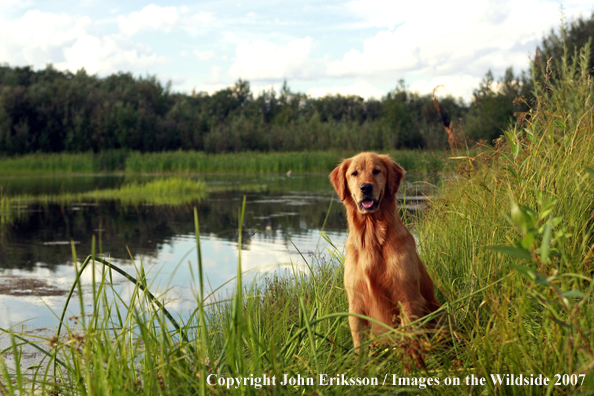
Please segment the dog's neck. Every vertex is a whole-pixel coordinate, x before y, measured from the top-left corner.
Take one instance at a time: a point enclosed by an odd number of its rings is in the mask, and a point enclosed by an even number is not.
[[[360,213],[354,203],[345,201],[349,229],[349,234],[358,250],[382,248],[389,234],[396,232],[397,226],[401,221],[397,212],[395,197],[384,197],[381,203],[382,209],[373,213],[365,214]]]

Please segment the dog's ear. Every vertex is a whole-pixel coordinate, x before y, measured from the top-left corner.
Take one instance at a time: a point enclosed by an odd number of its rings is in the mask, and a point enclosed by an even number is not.
[[[384,162],[384,164],[387,170],[387,194],[394,197],[400,186],[402,180],[405,174],[404,169],[398,164],[388,155],[379,155],[380,159]]]
[[[347,186],[346,177],[346,172],[350,164],[351,159],[346,159],[333,170],[329,176],[330,181],[338,194],[341,201],[344,201],[350,193]]]

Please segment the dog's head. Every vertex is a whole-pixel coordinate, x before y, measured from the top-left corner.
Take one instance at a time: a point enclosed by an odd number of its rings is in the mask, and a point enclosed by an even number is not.
[[[394,197],[399,187],[405,172],[402,167],[393,161],[389,155],[380,155],[373,153],[361,153],[351,158],[346,159],[331,172],[329,178],[340,198],[346,205],[349,201],[363,214],[376,212],[385,196]]]

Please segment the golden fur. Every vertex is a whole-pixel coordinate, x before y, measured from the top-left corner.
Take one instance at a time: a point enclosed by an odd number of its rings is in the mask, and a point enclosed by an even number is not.
[[[349,312],[364,315],[391,326],[396,326],[403,322],[414,320],[434,311],[440,307],[435,297],[433,283],[416,251],[415,240],[398,215],[395,196],[404,175],[404,170],[387,155],[380,155],[373,153],[361,153],[340,163],[330,174],[330,180],[346,208],[349,231],[346,247],[346,256],[344,276],[344,283],[349,303]],[[349,322],[355,348],[359,348],[362,333],[370,332],[374,336],[380,336],[388,330],[381,325],[349,315]]]

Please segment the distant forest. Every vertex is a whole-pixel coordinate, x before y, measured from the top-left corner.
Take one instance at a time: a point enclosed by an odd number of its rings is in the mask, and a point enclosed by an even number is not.
[[[0,66],[0,155],[15,155],[39,152],[79,152],[111,150],[130,150],[144,152],[172,150],[198,150],[211,153],[249,151],[292,151],[337,149],[360,150],[379,150],[412,148],[445,149],[448,141],[442,125],[452,123],[459,138],[471,145],[478,141],[490,143],[534,104],[533,83],[554,77],[554,70],[546,69],[548,58],[562,59],[564,43],[570,57],[594,36],[594,15],[588,19],[577,19],[557,33],[553,31],[544,39],[528,71],[515,75],[511,68],[496,82],[490,70],[475,91],[470,104],[452,97],[440,98],[441,115],[435,108],[431,95],[419,95],[406,89],[403,82],[380,100],[366,100],[357,96],[330,95],[318,99],[291,91],[286,82],[278,93],[271,89],[256,96],[250,89],[249,82],[240,80],[230,87],[210,95],[205,93],[182,94],[173,92],[154,77],[135,77],[129,73],[120,73],[101,78],[80,70],[75,73],[58,71],[50,64],[43,70],[36,71],[29,67]],[[594,67],[594,56],[589,58],[589,68]]]

